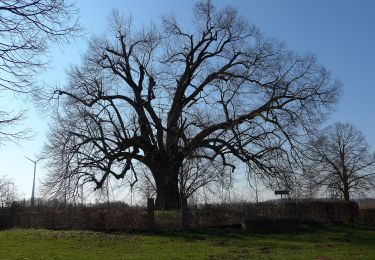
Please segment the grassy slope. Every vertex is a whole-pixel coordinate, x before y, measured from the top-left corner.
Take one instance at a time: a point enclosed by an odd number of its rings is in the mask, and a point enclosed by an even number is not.
[[[375,227],[348,225],[309,226],[302,232],[298,234],[259,235],[247,234],[237,230],[226,229],[220,230],[203,230],[149,234],[134,233],[128,234],[111,234],[80,231],[23,230],[19,229],[0,231],[0,259],[26,258],[49,259],[146,259],[243,259],[333,259],[375,259]]]

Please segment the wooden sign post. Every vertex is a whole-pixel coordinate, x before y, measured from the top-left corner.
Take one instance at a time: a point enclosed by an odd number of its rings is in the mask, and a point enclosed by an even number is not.
[[[283,195],[289,195],[289,191],[287,190],[276,190],[275,193],[275,195],[281,195],[281,200],[283,197]]]

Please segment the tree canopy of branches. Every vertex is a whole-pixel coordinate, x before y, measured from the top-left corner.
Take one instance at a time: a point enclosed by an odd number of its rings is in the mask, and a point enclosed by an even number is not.
[[[65,39],[76,34],[79,29],[76,16],[77,12],[73,5],[63,0],[0,0],[0,92],[9,91],[19,93],[29,93],[32,89],[34,85],[34,75],[43,68],[46,63],[46,56],[49,43]],[[14,114],[8,111],[0,110],[0,141],[15,140],[25,135],[23,131],[18,132],[11,129],[22,117],[22,112]]]
[[[371,153],[368,145],[362,133],[350,124],[337,123],[324,129],[315,137],[311,140],[307,151],[309,159],[311,163],[309,167],[312,167],[314,171],[317,175],[315,179],[317,183],[325,185],[329,189],[335,191],[348,202],[352,194],[357,193],[375,188],[375,153]]]
[[[246,163],[253,171],[262,172],[266,176],[276,176],[283,169],[278,166],[292,158],[301,133],[317,124],[335,102],[341,83],[331,80],[329,72],[310,56],[301,56],[289,50],[279,41],[265,38],[255,26],[250,25],[232,8],[217,9],[210,1],[196,3],[194,8],[195,26],[189,29],[182,28],[173,16],[164,17],[160,26],[153,26],[136,30],[131,19],[125,19],[115,12],[111,24],[113,31],[111,37],[96,37],[91,41],[89,50],[83,60],[82,65],[72,68],[69,73],[70,81],[66,88],[55,90],[55,97],[59,102],[54,125],[51,129],[46,152],[54,155],[50,162],[51,173],[47,181],[51,191],[58,188],[68,178],[78,183],[94,183],[96,188],[100,188],[108,176],[123,178],[127,172],[131,172],[135,163],[146,165],[151,171],[156,187],[157,198],[156,203],[159,208],[165,208],[167,201],[179,203],[178,177],[184,161],[199,159],[219,163],[224,167],[235,169],[234,161]]]

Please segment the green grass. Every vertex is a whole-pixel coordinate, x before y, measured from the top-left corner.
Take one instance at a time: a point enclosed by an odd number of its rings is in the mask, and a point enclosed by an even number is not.
[[[114,234],[83,231],[62,231],[13,229],[0,232],[0,259],[375,259],[375,226],[347,225],[321,225],[319,226],[305,226],[303,231],[297,234],[273,234],[267,235],[249,234],[233,229],[210,229],[179,232],[147,233],[118,233]]]

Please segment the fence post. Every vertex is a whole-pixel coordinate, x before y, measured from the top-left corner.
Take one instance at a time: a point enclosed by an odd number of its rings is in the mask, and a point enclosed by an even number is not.
[[[147,203],[148,221],[148,227],[150,230],[154,230],[155,224],[154,212],[155,208],[154,202],[154,198],[149,198],[147,199]]]
[[[187,202],[187,198],[186,197],[182,197],[181,200],[181,228],[183,229],[187,229],[189,227],[188,216]]]

